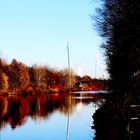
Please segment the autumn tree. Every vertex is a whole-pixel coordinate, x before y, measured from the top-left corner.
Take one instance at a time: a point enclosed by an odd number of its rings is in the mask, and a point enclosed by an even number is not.
[[[20,62],[19,65],[19,85],[21,89],[26,89],[29,85],[30,80],[29,75],[29,70],[28,72],[29,69],[26,65]]]
[[[1,58],[0,59],[0,89],[4,91],[7,91],[9,87],[8,79],[9,79],[6,73],[5,72],[6,68],[8,65],[5,59]]]
[[[10,87],[10,89],[14,90],[18,87],[20,86],[18,85],[19,79],[19,72],[18,63],[16,59],[13,59],[10,65],[8,66],[7,73],[9,77]]]
[[[76,75],[76,81],[81,81],[82,79],[82,77],[78,75]]]
[[[3,73],[0,73],[0,89],[4,90],[2,91],[7,91],[9,87],[8,81],[8,77],[5,73],[1,72]]]
[[[46,89],[46,66],[42,65],[44,66],[40,66],[38,70],[40,78],[39,81],[40,79],[39,83],[39,87],[43,88],[41,89]]]
[[[90,76],[86,75],[85,74],[82,78],[83,81],[91,81],[92,79]]]
[[[10,88],[13,90],[15,90],[19,88],[24,89],[29,85],[29,79],[30,81],[29,76],[29,74],[28,67],[24,64],[20,62],[19,62],[15,59],[13,59],[11,63],[7,68],[7,74],[9,77],[10,84]]]
[[[32,81],[33,82],[35,87],[42,87],[43,89],[46,88],[46,67],[44,66],[39,66],[35,64],[35,66],[34,64],[30,70],[30,77]]]
[[[74,87],[76,80],[76,76],[72,69],[69,71],[69,69],[65,68],[67,69],[65,69],[61,71],[63,78],[63,82],[62,80],[63,84],[64,89],[68,89]]]
[[[3,67],[3,63],[1,57],[0,59],[0,69],[1,71]]]
[[[34,69],[33,67],[29,67],[29,74],[30,82],[30,86],[33,87],[36,85],[34,84],[36,80],[35,78],[35,74]]]
[[[54,82],[54,77],[53,76],[54,70],[48,67],[47,66],[46,73],[46,85],[48,90],[50,90],[51,87],[53,82]]]
[[[8,64],[6,60],[7,59],[1,58],[0,59],[0,71],[6,73],[6,71]]]

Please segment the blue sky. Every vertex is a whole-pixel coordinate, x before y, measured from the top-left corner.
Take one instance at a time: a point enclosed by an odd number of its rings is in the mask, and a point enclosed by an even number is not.
[[[95,11],[95,7],[97,7],[97,1],[87,0],[4,0],[0,2],[0,55],[5,58],[10,62],[14,58],[28,65],[39,64],[44,64],[54,68],[62,69],[67,67],[67,51],[66,47],[67,45],[67,41],[69,41],[70,57],[71,63],[71,67],[79,74],[85,74],[90,75],[94,77],[95,73],[95,60],[97,59],[97,77],[107,76],[105,69],[105,62],[103,57],[101,56],[102,52],[99,47],[102,42],[102,40],[98,35],[96,30],[94,30],[93,23],[90,16]]]

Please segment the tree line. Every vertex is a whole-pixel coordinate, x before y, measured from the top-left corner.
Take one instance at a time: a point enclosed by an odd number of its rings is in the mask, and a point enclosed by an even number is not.
[[[15,59],[12,60],[10,64],[6,63],[6,61],[1,58],[0,59],[0,91],[1,93],[10,92],[14,93],[27,92],[57,92],[61,90],[66,90],[69,88],[69,84],[68,79],[69,72],[67,68],[59,71],[60,70],[56,70],[44,65],[38,65],[36,64],[30,67],[21,62],[20,62]],[[71,69],[71,86],[72,88],[75,82],[75,75],[73,71]]]
[[[76,84],[75,86],[76,81],[90,80],[94,79],[87,75],[82,76],[84,77],[77,76],[71,68],[70,73],[71,76],[69,76],[69,72],[68,68],[66,68],[61,70],[57,70],[44,65],[39,65],[35,64],[32,66],[28,66],[23,63],[18,61],[15,59],[12,60],[11,63],[7,63],[4,59],[0,58],[0,94],[4,94],[5,93],[9,94],[26,93],[39,93],[46,92],[44,93],[59,92],[63,92],[67,91],[71,89],[76,90],[88,90],[99,89],[94,85],[90,83],[83,84],[83,87],[79,88]],[[104,87],[102,86],[98,84],[98,87]],[[69,79],[70,77],[70,81]]]

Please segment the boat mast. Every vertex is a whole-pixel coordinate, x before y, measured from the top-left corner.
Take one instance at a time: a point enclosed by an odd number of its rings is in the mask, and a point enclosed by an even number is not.
[[[70,61],[69,48],[69,42],[67,40],[67,47],[68,59],[68,73],[69,71],[68,80],[68,87],[70,90],[71,86],[71,74],[70,65]]]

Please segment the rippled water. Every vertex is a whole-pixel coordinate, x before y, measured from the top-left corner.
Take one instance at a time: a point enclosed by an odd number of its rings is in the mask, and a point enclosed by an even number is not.
[[[0,97],[0,140],[57,140],[67,140],[65,139],[74,140],[89,140],[93,139],[94,135],[93,129],[91,129],[92,124],[93,120],[92,121],[92,116],[95,111],[100,103],[100,97],[96,96],[80,96],[74,95],[70,96],[66,95],[60,95],[56,94],[52,95],[45,95],[35,95],[23,97],[24,96],[16,96]]]

